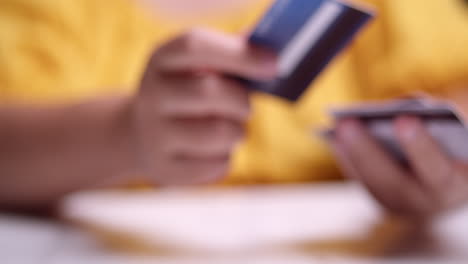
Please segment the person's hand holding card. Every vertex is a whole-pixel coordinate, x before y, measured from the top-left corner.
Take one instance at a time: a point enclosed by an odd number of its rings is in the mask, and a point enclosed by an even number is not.
[[[448,108],[444,110],[444,106],[436,105],[424,108],[413,104],[406,111],[401,107],[394,109],[373,106],[370,111],[365,111],[365,107],[358,110],[335,112],[337,123],[335,129],[327,132],[327,136],[337,159],[344,173],[349,177],[363,183],[379,202],[393,213],[406,216],[427,218],[457,207],[468,201],[468,157],[464,154],[467,150],[464,145],[468,143],[468,133],[464,125],[455,115],[448,115]]]

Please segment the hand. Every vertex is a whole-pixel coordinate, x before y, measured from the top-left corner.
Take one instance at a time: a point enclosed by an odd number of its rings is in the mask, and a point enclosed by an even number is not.
[[[400,117],[394,121],[395,133],[409,161],[411,169],[404,168],[387,153],[379,145],[367,132],[364,126],[358,120],[345,120],[339,124],[336,138],[332,142],[333,148],[344,173],[348,176],[363,183],[378,201],[393,213],[405,216],[420,218],[428,218],[449,209],[455,208],[468,201],[468,164],[449,158],[439,147],[426,130],[421,120],[413,117]]]
[[[249,101],[247,89],[237,82],[223,76],[227,74],[261,80],[271,80],[276,74],[276,58],[267,52],[250,47],[243,39],[203,30],[193,30],[168,43],[153,54],[142,80],[139,93],[134,102],[134,117],[138,151],[145,173],[151,177],[151,181],[157,184],[187,184],[211,182],[225,176],[229,163],[230,153],[243,136],[245,123],[249,116]]]

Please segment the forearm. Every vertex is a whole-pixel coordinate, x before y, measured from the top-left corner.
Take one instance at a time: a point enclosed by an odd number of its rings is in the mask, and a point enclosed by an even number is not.
[[[50,203],[58,199],[67,193],[86,188],[91,188],[122,183],[123,176],[134,172],[135,168],[130,118],[130,98],[114,98],[101,100],[79,105],[53,108],[6,108],[0,109],[0,206],[17,207],[35,207]]]

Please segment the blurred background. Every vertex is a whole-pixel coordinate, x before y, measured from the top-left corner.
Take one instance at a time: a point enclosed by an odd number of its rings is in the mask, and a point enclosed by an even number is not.
[[[3,263],[100,263],[397,263],[465,263],[468,259],[468,211],[460,210],[442,217],[430,226],[388,216],[360,184],[343,179],[327,144],[311,132],[330,124],[330,120],[325,111],[330,106],[373,100],[393,99],[419,93],[455,100],[468,81],[468,14],[466,0],[362,0],[359,4],[372,5],[379,16],[327,69],[297,104],[293,105],[267,95],[257,94],[252,95],[253,114],[246,139],[233,156],[231,169],[223,182],[209,186],[189,188],[149,188],[145,183],[73,194],[62,202],[57,219],[47,219],[5,214],[0,217],[0,255]],[[0,32],[0,78],[2,102],[51,105],[78,102],[95,97],[135,91],[149,55],[155,48],[184,30],[194,27],[207,27],[231,33],[246,35],[273,1],[267,0],[69,0],[0,0],[0,24],[5,26]]]

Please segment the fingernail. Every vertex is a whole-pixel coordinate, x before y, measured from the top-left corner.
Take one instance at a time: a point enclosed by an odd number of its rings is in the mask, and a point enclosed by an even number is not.
[[[276,63],[277,59],[277,56],[272,52],[265,50],[261,49],[257,49],[255,52],[257,57],[260,61],[270,62],[271,63]]]
[[[263,76],[267,78],[272,78],[276,77],[278,73],[278,69],[276,61],[263,61],[260,66],[260,69]]]
[[[339,126],[340,135],[344,141],[348,142],[356,140],[356,139],[361,137],[363,133],[363,129],[362,126],[359,121],[355,120],[344,120]]]
[[[257,53],[259,64],[259,69],[264,76],[265,74],[265,77],[272,77],[270,78],[276,77],[278,70],[278,63],[277,56],[270,52],[264,51],[262,50]]]
[[[407,141],[411,141],[415,139],[416,138],[421,127],[421,123],[417,118],[411,117],[404,117],[397,119],[396,124],[397,128],[397,132],[403,140]]]

